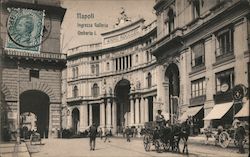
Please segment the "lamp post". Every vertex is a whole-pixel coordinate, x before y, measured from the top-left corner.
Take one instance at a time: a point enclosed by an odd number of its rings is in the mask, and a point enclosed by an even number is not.
[[[18,73],[17,88],[17,137],[16,139],[18,144],[20,144],[21,140],[20,142],[20,67],[19,69],[20,63],[18,59],[17,62]]]
[[[170,121],[172,125],[174,122],[174,116],[173,103],[173,99],[177,99],[177,103],[179,106],[179,97],[178,96],[174,96],[170,95]]]

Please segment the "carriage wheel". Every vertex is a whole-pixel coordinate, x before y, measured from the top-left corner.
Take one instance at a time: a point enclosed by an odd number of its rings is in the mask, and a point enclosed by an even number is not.
[[[150,149],[150,140],[149,136],[144,136],[143,141],[145,151],[149,151]]]
[[[219,136],[219,143],[222,148],[226,148],[229,144],[230,140],[229,134],[228,133],[224,131],[225,132],[222,132]]]

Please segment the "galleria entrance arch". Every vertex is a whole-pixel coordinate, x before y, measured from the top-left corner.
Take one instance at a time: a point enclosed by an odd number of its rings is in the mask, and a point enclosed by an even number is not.
[[[37,131],[41,136],[43,138],[48,138],[49,122],[49,108],[50,100],[48,95],[38,90],[29,90],[22,93],[21,92],[20,99],[20,115],[24,115],[27,113],[32,113],[36,116],[35,123],[36,124],[32,124],[32,123],[34,119],[26,119],[30,117],[31,116],[28,116],[33,114],[28,114],[27,118],[25,118],[25,120],[20,121],[20,127],[27,125],[29,122],[31,126],[32,125],[35,125]],[[35,127],[30,127],[33,128]]]
[[[129,117],[130,111],[130,103],[129,99],[130,87],[130,82],[126,79],[122,79],[116,84],[115,89],[115,95],[117,107],[117,115],[116,113],[117,119],[117,124],[118,128],[120,127],[127,126],[130,122],[130,115]]]

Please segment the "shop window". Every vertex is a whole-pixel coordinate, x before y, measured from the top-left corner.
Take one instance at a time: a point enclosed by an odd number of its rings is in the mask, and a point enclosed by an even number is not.
[[[205,78],[200,78],[202,79],[195,80],[191,82],[191,97],[193,98],[205,95],[206,93],[206,87]]]
[[[99,94],[99,86],[95,83],[92,88],[92,95],[93,97],[97,97]]]
[[[229,90],[233,89],[234,85],[234,70],[232,69],[230,69],[225,71],[217,73],[216,74],[216,93],[225,92],[229,91]]]
[[[233,31],[232,29],[229,29],[222,31],[218,33],[217,38],[219,47],[218,45],[216,52],[216,57],[219,58],[222,56],[224,56],[228,54],[232,54],[233,52],[233,44],[234,46],[233,39]]]
[[[73,91],[73,96],[74,98],[78,97],[78,87],[76,86],[74,86]]]
[[[196,44],[192,47],[192,67],[201,66],[199,65],[204,65],[205,59],[205,53],[204,42],[200,42]]]

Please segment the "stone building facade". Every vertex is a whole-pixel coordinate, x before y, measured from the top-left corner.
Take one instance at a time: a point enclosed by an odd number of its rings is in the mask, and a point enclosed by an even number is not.
[[[61,81],[62,69],[65,68],[66,62],[66,55],[60,53],[60,29],[63,18],[66,11],[65,9],[61,7],[59,1],[47,1],[39,0],[37,1],[1,1],[1,82],[1,108],[4,109],[6,123],[1,123],[1,129],[9,130],[11,133],[12,139],[15,138],[15,134],[18,130],[18,123],[20,122],[20,129],[22,132],[22,119],[18,120],[18,117],[25,113],[32,113],[36,115],[36,130],[40,133],[42,137],[48,137],[56,136],[57,130],[61,128],[61,108],[62,104],[61,93]],[[40,46],[40,53],[34,53],[18,49],[7,49],[6,47],[9,29],[6,25],[11,13],[7,9],[9,8],[15,8],[32,10],[37,11],[44,11],[45,15],[44,16],[43,34]],[[1,134],[5,131],[1,130]]]
[[[114,133],[122,127],[127,126],[143,126],[145,122],[153,121],[157,110],[161,109],[172,124],[178,121],[192,120],[194,131],[198,133],[199,129],[211,125],[216,128],[219,124],[226,125],[231,123],[235,115],[244,105],[249,103],[249,70],[249,36],[250,32],[249,13],[249,1],[245,0],[220,1],[216,0],[156,0],[154,8],[156,12],[157,20],[148,26],[143,27],[143,18],[132,22],[126,18],[114,29],[102,34],[102,42],[88,45],[81,45],[68,51],[67,70],[67,100],[67,122],[65,126],[72,128],[76,133],[83,131],[94,122],[105,128],[111,128]],[[244,86],[244,100],[236,103],[231,96],[236,85]]]
[[[157,17],[157,41],[151,45],[154,47],[152,54],[156,56],[158,65],[162,72],[158,78],[160,78],[157,85],[157,96],[164,98],[164,103],[166,104],[175,97],[179,99],[179,103],[173,102],[173,105],[178,105],[179,111],[179,120],[184,121],[190,116],[198,128],[205,127],[211,124],[214,127],[221,125],[231,124],[233,117],[240,109],[245,104],[249,105],[249,96],[246,89],[249,89],[249,48],[250,23],[249,18],[250,12],[249,1],[241,0],[231,0],[233,1],[219,0],[156,0],[155,8]],[[237,103],[233,100],[232,95],[234,87],[240,84],[245,88],[243,103]],[[177,71],[170,78],[165,75],[169,67],[174,65],[173,71]],[[166,106],[167,113],[170,107]],[[176,73],[179,76],[175,77]]]
[[[94,122],[104,128],[112,129],[113,132],[119,131],[124,126],[142,126],[145,122],[154,120],[155,109],[153,104],[156,102],[157,90],[156,86],[157,82],[157,73],[156,58],[150,54],[152,48],[148,48],[156,39],[156,21],[144,27],[144,19],[139,19],[132,22],[126,18],[121,18],[115,29],[101,34],[102,36],[102,42],[88,45],[82,45],[68,51],[67,72],[67,97],[68,113],[67,117],[68,121],[67,128],[73,128],[74,132],[81,132]]]

